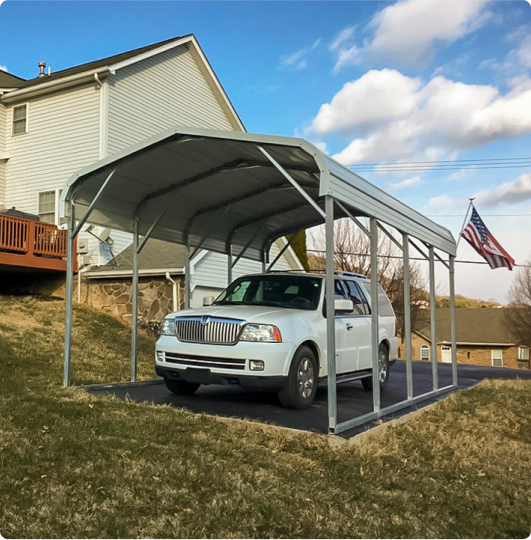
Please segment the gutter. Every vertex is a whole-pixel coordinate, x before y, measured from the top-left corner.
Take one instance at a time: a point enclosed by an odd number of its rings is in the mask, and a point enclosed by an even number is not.
[[[132,277],[133,271],[131,270],[110,270],[102,272],[88,271],[84,273],[85,279],[101,279],[121,277]],[[167,274],[182,275],[185,273],[183,268],[168,269],[145,269],[139,270],[139,276],[157,276],[166,277]]]
[[[30,87],[12,91],[5,94],[0,97],[1,101],[8,104],[14,101],[25,99],[54,91],[61,90],[85,83],[89,83],[100,77],[106,77],[114,72],[107,66],[98,69],[80,73],[63,78],[59,78],[52,81],[45,82]]]

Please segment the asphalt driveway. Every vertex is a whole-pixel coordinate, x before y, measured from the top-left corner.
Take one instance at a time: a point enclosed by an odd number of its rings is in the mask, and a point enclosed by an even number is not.
[[[157,404],[169,404],[198,413],[204,413],[226,417],[232,417],[270,423],[285,427],[322,433],[328,433],[327,392],[326,387],[319,388],[315,401],[309,409],[301,411],[288,409],[281,407],[275,393],[242,390],[239,386],[201,386],[195,394],[190,396],[172,394],[162,383],[142,386],[130,386],[100,389],[86,389],[94,393],[109,393],[121,398],[127,397],[139,402],[148,401]],[[338,385],[338,423],[372,411],[372,393],[365,391],[359,381]],[[531,379],[531,371],[527,371],[468,365],[458,365],[458,381],[460,389],[471,387],[484,379]],[[388,386],[381,395],[381,408],[406,400],[406,375],[405,362],[398,361],[392,366]],[[431,362],[413,362],[413,379],[414,397],[432,390]],[[450,385],[452,380],[451,365],[438,363],[439,388]],[[396,418],[427,405],[446,395],[424,401],[410,408],[399,411],[390,415],[384,419]],[[366,423],[340,435],[349,438],[372,427],[373,423]]]

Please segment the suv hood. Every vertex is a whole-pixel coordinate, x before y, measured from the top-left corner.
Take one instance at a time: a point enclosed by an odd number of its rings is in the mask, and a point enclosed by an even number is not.
[[[236,319],[265,324],[270,324],[281,319],[295,317],[302,313],[311,313],[311,311],[286,308],[280,308],[268,306],[254,306],[246,305],[244,306],[210,306],[184,310],[168,315],[168,317],[199,316],[207,315],[214,317],[222,317]]]

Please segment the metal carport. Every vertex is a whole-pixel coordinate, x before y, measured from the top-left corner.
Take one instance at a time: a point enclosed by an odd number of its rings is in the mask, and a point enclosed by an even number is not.
[[[190,259],[199,248],[227,254],[229,277],[236,261],[242,256],[262,262],[263,268],[267,268],[270,245],[278,238],[322,223],[326,225],[326,273],[327,313],[334,312],[333,220],[348,216],[369,235],[371,240],[371,268],[377,268],[377,239],[379,230],[389,234],[383,224],[394,228],[402,235],[401,242],[389,235],[404,252],[404,293],[408,382],[407,400],[387,408],[380,409],[380,391],[377,382],[378,351],[377,272],[371,272],[373,367],[373,413],[337,424],[337,411],[334,319],[329,317],[327,322],[328,411],[330,433],[337,433],[434,395],[457,387],[457,369],[454,314],[454,266],[456,247],[451,233],[339,164],[304,139],[176,127],[165,131],[100,161],[76,173],[65,185],[61,198],[61,214],[67,218],[69,229],[64,366],[64,386],[70,386],[70,374],[74,249],[74,239],[87,221],[92,224],[133,233],[134,250],[131,379],[136,380],[136,341],[138,293],[137,255],[149,237],[186,245],[188,271]],[[435,287],[434,267],[436,258],[448,268],[451,300],[453,385],[438,389],[436,346],[431,347],[433,391],[419,396],[413,395],[409,306],[409,238],[416,238],[428,252],[430,283],[432,336],[435,336]],[[358,221],[359,216],[369,218],[370,226],[368,230]],[[189,305],[189,275],[187,270],[185,305]]]

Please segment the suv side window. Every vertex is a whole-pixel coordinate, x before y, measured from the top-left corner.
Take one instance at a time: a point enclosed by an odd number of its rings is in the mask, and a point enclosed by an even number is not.
[[[359,314],[366,315],[370,314],[370,308],[366,299],[359,287],[354,281],[347,281],[344,283],[346,286],[349,294],[349,298],[353,301],[354,305],[355,312]]]
[[[385,292],[379,283],[378,286],[378,306],[379,316],[385,317],[390,316],[394,317],[395,315],[394,311],[390,302]],[[364,283],[364,285],[367,290],[370,298],[370,283]]]
[[[334,298],[337,299],[348,299],[347,291],[345,289],[344,285],[341,281],[336,279],[334,283],[334,287],[335,293]]]

